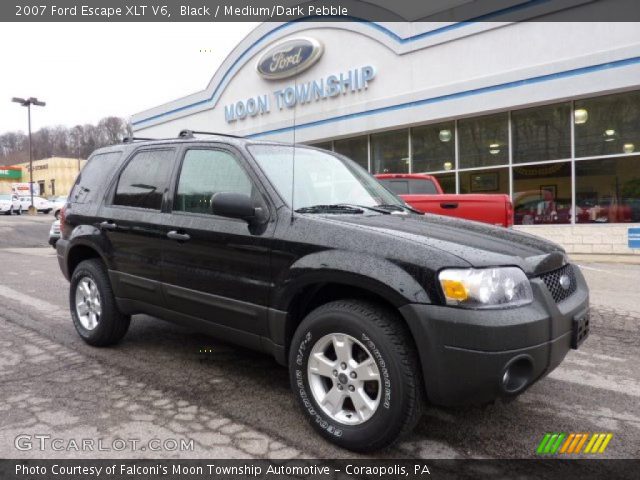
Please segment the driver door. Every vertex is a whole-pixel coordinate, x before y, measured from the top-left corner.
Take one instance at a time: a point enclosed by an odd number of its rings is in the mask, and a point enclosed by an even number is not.
[[[255,205],[269,212],[270,207],[258,182],[239,153],[225,146],[214,147],[207,146],[192,146],[184,149],[179,173],[172,197],[172,207],[167,230],[176,233],[166,241],[163,251],[164,285],[168,306],[171,310],[212,323],[258,335],[266,335],[266,315],[271,285],[270,254],[275,222],[268,221],[260,227],[251,227],[246,221],[213,215],[211,211],[211,197],[217,192],[231,192],[251,195]]]

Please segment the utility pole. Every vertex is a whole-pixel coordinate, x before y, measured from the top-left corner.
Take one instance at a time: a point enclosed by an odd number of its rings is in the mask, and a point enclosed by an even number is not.
[[[28,212],[31,215],[36,215],[37,211],[34,205],[33,194],[33,169],[32,146],[31,119],[31,114],[30,109],[32,104],[33,105],[45,107],[46,103],[34,97],[30,97],[26,99],[15,97],[12,98],[12,102],[18,103],[22,106],[27,107],[28,113],[28,132],[29,154],[29,171],[30,179],[29,177],[30,195],[30,206]]]

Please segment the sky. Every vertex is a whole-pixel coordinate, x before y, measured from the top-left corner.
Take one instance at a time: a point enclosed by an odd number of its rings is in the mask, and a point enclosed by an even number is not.
[[[32,107],[32,130],[36,132],[40,127],[61,125],[71,127],[78,124],[95,123],[105,116],[128,117],[138,112],[204,89],[222,62],[232,50],[257,24],[253,23],[195,23],[34,23],[30,24],[8,23],[0,24],[0,57],[2,61],[0,72],[0,133],[17,130],[27,131],[27,118],[26,109],[10,101],[12,97],[35,97],[46,102],[46,107]]]

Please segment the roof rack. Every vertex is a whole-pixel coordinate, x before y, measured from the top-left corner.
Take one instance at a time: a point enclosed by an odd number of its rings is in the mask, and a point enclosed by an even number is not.
[[[157,140],[153,138],[137,137],[124,137],[122,141],[122,143],[132,143],[136,141],[150,141]]]
[[[200,131],[190,130],[186,129],[181,131],[178,136],[180,138],[192,138],[196,135],[211,135],[228,137],[237,138],[244,138],[241,136],[230,134],[214,132]]]

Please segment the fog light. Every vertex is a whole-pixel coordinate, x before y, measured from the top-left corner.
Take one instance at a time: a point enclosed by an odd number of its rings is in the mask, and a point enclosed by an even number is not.
[[[522,356],[511,360],[507,365],[502,376],[502,388],[504,392],[511,395],[519,393],[531,383],[533,372],[533,365],[529,356]]]

